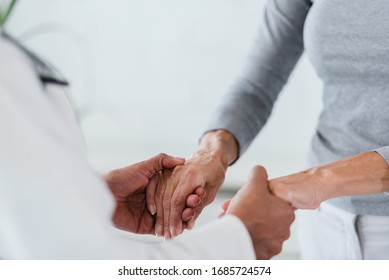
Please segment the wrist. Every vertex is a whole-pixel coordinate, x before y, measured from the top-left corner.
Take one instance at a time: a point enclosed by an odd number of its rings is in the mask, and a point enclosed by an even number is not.
[[[217,130],[211,131],[203,135],[200,142],[199,148],[193,156],[200,156],[204,154],[209,154],[212,158],[220,161],[225,169],[237,160],[239,152],[239,147],[238,143],[233,134],[225,130]]]
[[[342,184],[341,179],[342,178],[338,178],[336,172],[332,168],[327,165],[323,165],[309,169],[305,171],[308,175],[310,179],[311,185],[314,189],[315,197],[315,205],[318,206],[323,202],[329,199],[333,198],[337,196],[337,192],[338,186]]]

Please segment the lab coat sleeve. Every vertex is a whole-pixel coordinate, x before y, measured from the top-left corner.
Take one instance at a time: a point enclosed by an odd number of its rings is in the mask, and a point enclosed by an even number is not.
[[[246,230],[240,221],[233,217],[224,218],[200,230],[171,242],[153,245],[123,238],[112,227],[110,222],[113,206],[113,199],[103,181],[91,171],[87,161],[82,136],[71,109],[61,88],[53,85],[43,85],[38,79],[28,58],[18,49],[0,37],[0,120],[0,258],[7,259],[176,259],[203,259],[214,258],[219,259],[232,258],[241,259],[253,257],[252,246]]]
[[[255,252],[254,252],[251,239],[243,223],[237,217],[230,215],[218,220],[199,229],[179,237],[172,242],[169,242],[164,245],[171,253],[167,257],[175,259],[239,259],[244,260],[251,259],[255,259]],[[157,257],[164,255],[165,259],[166,258],[166,248],[155,248],[155,252]]]

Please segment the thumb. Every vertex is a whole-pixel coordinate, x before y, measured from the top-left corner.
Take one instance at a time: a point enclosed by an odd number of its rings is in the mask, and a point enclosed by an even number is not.
[[[269,193],[268,188],[268,180],[267,182],[268,176],[265,168],[261,166],[256,166],[251,169],[251,171],[249,175],[248,182],[247,184],[249,188],[255,187],[258,191]]]
[[[265,168],[263,166],[257,165],[252,168],[250,173],[249,176],[249,181],[254,180],[265,180],[265,182],[268,178],[267,172]]]
[[[163,153],[161,153],[156,156],[149,159],[143,162],[142,163],[143,167],[148,171],[149,175],[150,176],[157,172],[161,171],[165,169],[171,169],[177,166],[177,165],[181,165],[185,163],[185,159],[183,158],[179,158],[173,157]]]

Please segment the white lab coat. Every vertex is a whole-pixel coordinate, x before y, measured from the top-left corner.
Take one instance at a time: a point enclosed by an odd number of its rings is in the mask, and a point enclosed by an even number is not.
[[[82,135],[72,111],[61,87],[54,84],[44,84],[39,80],[30,58],[12,43],[0,36],[0,258],[7,259],[251,259],[255,257],[250,237],[242,222],[237,217],[229,216],[169,242],[157,244],[148,244],[123,238],[113,228],[110,221],[113,205],[113,200],[104,182],[92,172],[87,162]]]

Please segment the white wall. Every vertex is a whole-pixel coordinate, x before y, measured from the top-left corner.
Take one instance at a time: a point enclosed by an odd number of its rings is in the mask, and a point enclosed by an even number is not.
[[[146,158],[162,151],[179,156],[189,156],[196,147],[198,139],[214,107],[233,82],[243,65],[261,15],[263,0],[114,0],[110,1],[94,0],[20,0],[8,27],[11,32],[58,67],[71,82],[70,93],[73,103],[78,110],[92,164],[100,171]],[[320,97],[321,85],[304,56],[284,92],[277,103],[270,121],[248,152],[230,171],[226,182],[230,185],[240,185],[244,180],[250,167],[255,164],[263,164],[269,169],[270,178],[302,169],[321,104]]]

